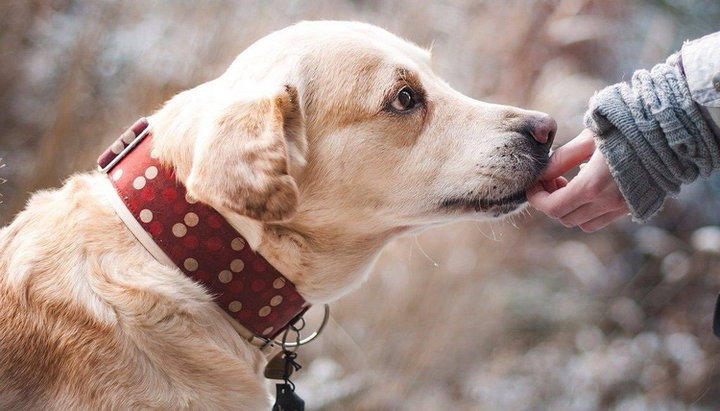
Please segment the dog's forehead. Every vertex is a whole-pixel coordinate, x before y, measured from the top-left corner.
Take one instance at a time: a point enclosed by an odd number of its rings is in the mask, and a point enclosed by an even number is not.
[[[240,55],[218,82],[226,90],[228,84],[246,95],[249,89],[257,88],[263,90],[268,86],[275,87],[280,84],[290,84],[298,88],[306,107],[306,113],[311,117],[316,114],[323,116],[327,124],[327,113],[332,112],[338,123],[348,123],[377,113],[402,79],[410,79],[416,83],[431,78],[430,56],[428,51],[381,28],[364,23],[335,21],[315,21],[299,23],[271,34],[259,40]]]
[[[299,49],[311,54],[320,50],[325,55],[339,54],[344,58],[352,60],[360,60],[369,56],[384,57],[391,63],[406,64],[411,62],[415,65],[430,66],[430,52],[379,27],[369,24],[357,22],[335,21],[308,21],[296,24],[281,31],[289,37],[293,39],[295,44],[304,43],[305,47]]]
[[[430,55],[428,51],[381,28],[365,23],[338,21],[311,21],[302,22],[267,35],[256,42],[238,56],[222,77],[231,83],[236,83],[246,87],[250,84],[281,82],[293,82],[310,76],[347,78],[346,75],[355,75],[357,79],[366,79],[380,73],[379,81],[388,80],[396,67],[400,67],[419,72],[431,72]]]
[[[367,40],[367,47],[374,47],[381,51],[388,52],[402,53],[409,58],[418,62],[426,63],[430,63],[430,52],[409,41],[404,39],[377,26],[364,23],[352,22],[338,22],[335,26],[338,36],[342,36],[343,32],[347,33],[352,32],[359,34],[359,40]],[[319,25],[316,30],[324,31],[323,25]]]

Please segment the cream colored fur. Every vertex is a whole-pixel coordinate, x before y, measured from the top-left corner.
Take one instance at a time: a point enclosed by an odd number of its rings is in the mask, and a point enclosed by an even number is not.
[[[533,112],[475,101],[457,92],[431,72],[429,53],[374,26],[344,22],[305,22],[271,34],[244,51],[221,77],[177,95],[150,118],[155,152],[166,165],[174,168],[193,196],[217,208],[248,240],[250,245],[295,283],[301,294],[313,304],[333,301],[361,284],[380,249],[396,235],[461,218],[495,218],[522,207],[517,201],[475,212],[472,205],[483,199],[499,199],[524,190],[536,177],[543,164],[521,131]],[[237,335],[205,290],[178,271],[161,265],[139,244],[116,215],[100,189],[103,175],[92,173],[72,176],[61,189],[37,193],[12,223],[0,231],[0,409],[269,409],[269,394],[262,376],[264,355]],[[404,85],[422,91],[426,100],[416,109],[400,114],[388,108]]]

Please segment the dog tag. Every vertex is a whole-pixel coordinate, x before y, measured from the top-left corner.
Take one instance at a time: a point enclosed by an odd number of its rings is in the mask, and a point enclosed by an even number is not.
[[[282,380],[290,377],[294,371],[294,367],[288,367],[286,358],[285,354],[282,350],[272,358],[268,363],[265,368],[264,372],[264,376],[269,379]],[[288,375],[285,375],[287,371]]]
[[[304,402],[294,391],[293,387],[289,384],[283,383],[285,384],[277,384],[276,387],[277,391],[276,396],[276,401],[271,411],[304,411]]]

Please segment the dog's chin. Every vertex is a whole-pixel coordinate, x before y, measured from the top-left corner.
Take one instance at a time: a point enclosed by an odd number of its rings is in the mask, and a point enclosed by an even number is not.
[[[496,198],[473,198],[463,197],[446,199],[441,204],[441,209],[447,212],[458,213],[471,216],[475,215],[487,217],[501,217],[523,209],[527,202],[525,190],[520,190],[510,195]]]

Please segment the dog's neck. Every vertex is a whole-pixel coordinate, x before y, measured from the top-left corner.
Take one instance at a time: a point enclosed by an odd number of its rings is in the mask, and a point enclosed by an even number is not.
[[[296,285],[297,289],[308,302],[315,304],[329,302],[347,293],[361,284],[380,251],[391,239],[405,231],[406,227],[373,231],[367,229],[369,219],[357,218],[354,222],[328,221],[317,215],[308,207],[300,210],[294,218],[288,222],[268,224],[247,218],[228,211],[220,211],[233,227],[247,239],[249,244]]]
[[[193,197],[178,180],[174,169],[159,162],[153,150],[153,132],[146,119],[140,119],[114,142],[98,159],[99,168],[108,175],[109,187],[105,194],[109,202],[127,228],[156,260],[167,266],[177,268],[190,278],[206,286],[211,294],[216,295],[216,302],[227,314],[241,325],[242,334],[253,341],[256,336],[266,339],[278,335],[299,315],[307,309],[307,304],[295,287],[274,265],[247,246],[247,239],[213,208]]]
[[[316,210],[323,208],[301,199],[299,209],[290,221],[278,223],[266,223],[251,219],[221,207],[215,209],[247,240],[249,245],[294,283],[299,291],[308,302],[315,304],[332,301],[352,290],[362,283],[379,252],[390,239],[408,229],[404,227],[388,227],[380,222],[373,222],[373,216],[355,216],[351,219],[338,219],[330,221],[327,215]],[[174,167],[179,180],[184,183],[190,172],[190,165],[192,161],[194,138],[200,126],[198,122],[173,110],[180,110],[181,104],[169,104],[149,119],[155,134],[154,145],[158,148],[159,160],[164,164]],[[181,93],[172,100],[181,101],[185,96]]]

